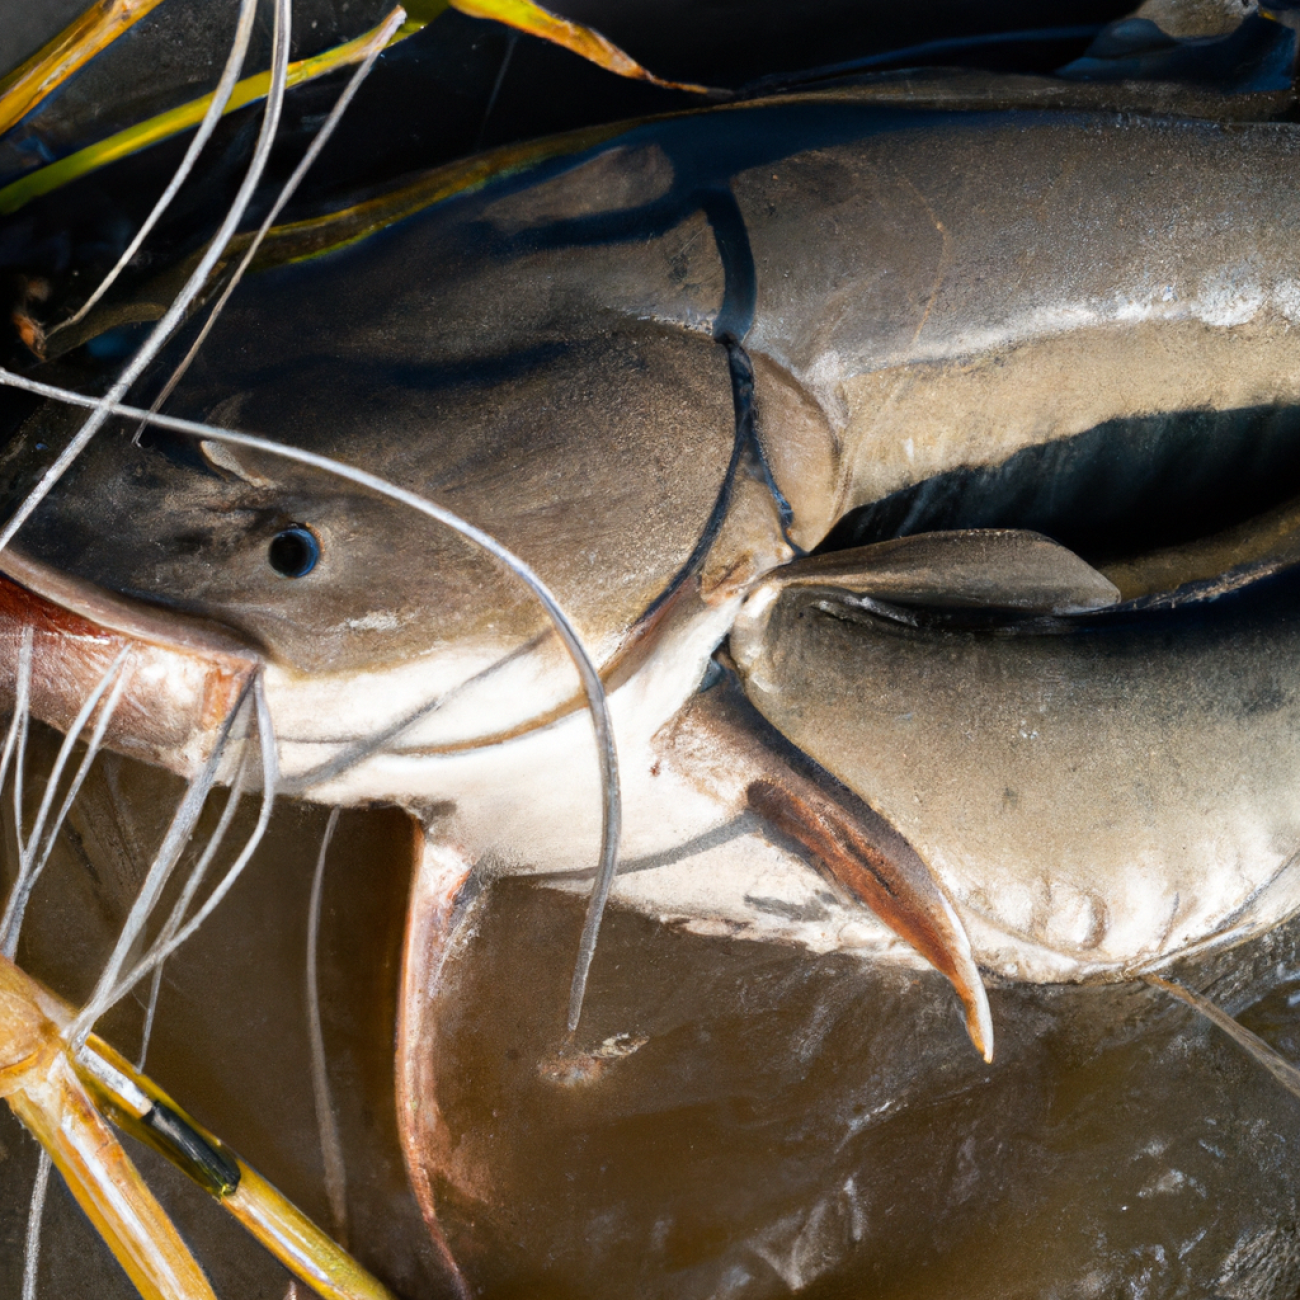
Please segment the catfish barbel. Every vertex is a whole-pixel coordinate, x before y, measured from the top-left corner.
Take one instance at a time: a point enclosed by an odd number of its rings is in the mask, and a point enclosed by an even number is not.
[[[251,429],[443,503],[528,562],[571,616],[608,690],[623,786],[623,898],[657,915],[827,947],[891,948],[862,905],[955,983],[975,1045],[993,1051],[980,967],[1024,981],[1122,977],[1278,923],[1298,902],[1291,861],[1300,837],[1291,496],[1300,488],[1300,371],[1294,363],[1300,138],[1294,125],[1123,114],[1108,90],[1049,111],[1044,90],[1008,82],[989,111],[950,81],[926,111],[853,86],[620,127],[427,179],[372,205],[281,230],[166,405],[167,414],[208,425],[209,437],[121,419],[88,447],[1,557],[13,605],[41,611],[33,710],[65,727],[103,668],[104,645],[144,643],[190,668],[134,674],[107,742],[191,776],[206,758],[231,682],[260,667],[283,779],[313,800],[404,805],[426,831],[409,919],[398,1070],[407,1158],[430,1225],[439,1128],[432,1080],[432,997],[468,869],[572,876],[596,860],[602,806],[592,732],[563,647],[531,594],[460,537],[322,471],[220,437],[221,428]],[[3,453],[5,503],[15,509],[81,419],[54,401],[31,416]],[[77,342],[162,313],[148,293],[89,317]],[[841,894],[824,904],[810,859]],[[49,365],[52,380],[77,377],[70,357]],[[179,354],[162,358],[144,406]]]

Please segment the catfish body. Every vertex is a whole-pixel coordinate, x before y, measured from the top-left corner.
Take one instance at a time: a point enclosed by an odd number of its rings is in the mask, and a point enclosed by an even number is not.
[[[812,550],[849,511],[953,469],[997,465],[1024,448],[1059,442],[1119,420],[1295,404],[1290,328],[1300,306],[1295,252],[1300,202],[1290,197],[1300,138],[1289,124],[1229,124],[1066,113],[916,113],[829,94],[639,125],[587,152],[545,161],[430,207],[347,249],[256,276],[233,302],[168,411],[258,430],[342,458],[444,501],[536,564],[603,659],[671,586],[710,521],[735,438],[735,405],[718,332],[741,334],[754,365],[758,439],[790,512],[789,539]],[[412,660],[431,651],[523,637],[545,625],[529,600],[459,542],[362,515],[351,495],[275,464],[251,471],[173,456],[159,434],[157,451],[104,453],[64,490],[78,513],[52,505],[26,537],[26,552],[110,586],[237,625],[276,662],[314,675]],[[324,545],[321,564],[302,582],[285,582],[266,563],[265,538],[283,518],[328,517],[332,492],[365,522]],[[9,451],[11,499],[31,476],[39,424]],[[138,548],[122,520],[152,540]]]
[[[1294,776],[1300,761],[1300,694],[1293,669],[1300,633],[1294,574],[1213,601],[1145,617],[1128,609],[1076,620],[1073,626],[972,628],[908,626],[874,612],[846,593],[814,588],[786,592],[759,627],[742,619],[731,640],[749,697],[773,725],[854,789],[870,791],[873,805],[912,842],[954,900],[982,964],[1010,978],[1065,979],[1129,976],[1215,934],[1245,935],[1266,927],[1300,903],[1293,860],[1300,837],[1300,801]]]
[[[1124,470],[1177,436],[1186,413],[1248,415],[1226,450],[1198,434],[1186,449],[1246,469],[1260,509],[1282,498],[1299,457],[1290,419],[1300,377],[1292,359],[1300,140],[1293,126],[1061,112],[922,112],[873,104],[843,90],[636,125],[584,151],[516,168],[327,256],[264,271],[235,300],[167,409],[334,455],[447,504],[523,556],[562,600],[608,678],[625,783],[625,858],[680,860],[741,810],[728,752],[664,742],[746,599],[768,576],[890,498],[948,476],[997,471],[1028,451],[1102,442],[1091,464],[1101,518],[1127,501]],[[150,433],[135,447],[125,426],[97,441],[20,537],[25,556],[108,591],[225,625],[262,656],[284,771],[330,802],[397,801],[417,810],[440,837],[515,870],[578,869],[594,860],[600,810],[591,735],[562,652],[530,596],[460,540],[316,472]],[[1113,968],[1152,948],[1152,933],[1109,928],[1113,949],[1040,962],[988,949],[989,960],[1034,979]],[[1196,922],[1216,925],[1277,872],[1290,830],[1285,820],[1240,851],[1251,859]],[[871,745],[881,763],[913,734],[905,725],[832,708],[800,747]],[[9,495],[15,502],[66,433],[68,416],[47,409],[7,449]],[[960,698],[966,674],[1034,677],[1041,668],[998,642],[956,666],[935,698]],[[285,578],[268,563],[270,542],[291,524],[318,537],[321,559],[304,577]],[[954,744],[935,726],[933,761],[960,787],[967,763],[988,774],[1011,757]],[[960,896],[1004,871],[992,841],[943,877]],[[724,864],[717,881],[675,910],[708,918],[738,889]],[[896,801],[875,770],[842,764],[843,778],[868,803]],[[1159,724],[1169,749],[1196,742],[1202,720],[1192,711]],[[1146,703],[1116,720],[1121,750],[1149,731]],[[1122,835],[1115,837],[1099,881],[1137,868]],[[808,706],[848,686],[832,664]],[[384,738],[344,769],[320,773],[375,735]],[[1171,656],[1162,690],[1199,665]],[[742,339],[753,385],[735,360]],[[1032,925],[1012,945],[1041,942]],[[1261,640],[1242,654],[1277,654]]]

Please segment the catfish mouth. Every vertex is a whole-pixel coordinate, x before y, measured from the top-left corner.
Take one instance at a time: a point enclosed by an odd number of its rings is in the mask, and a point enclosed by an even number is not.
[[[104,733],[104,744],[116,751],[191,777],[202,768],[262,662],[256,652],[226,629],[107,592],[9,549],[0,555],[0,694],[14,701],[18,691],[20,648],[27,635],[32,643],[29,707],[33,716],[67,734],[85,704],[122,659],[117,670],[125,676],[121,694]]]

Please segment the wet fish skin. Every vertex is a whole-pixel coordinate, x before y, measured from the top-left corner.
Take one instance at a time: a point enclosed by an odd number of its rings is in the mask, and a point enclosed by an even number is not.
[[[772,724],[853,788],[870,791],[873,805],[915,845],[953,900],[983,966],[1015,980],[1122,978],[1232,926],[1250,900],[1272,885],[1276,921],[1296,904],[1293,858],[1300,835],[1296,740],[1300,695],[1295,678],[1296,578],[1289,574],[1212,602],[1159,613],[1101,613],[1048,627],[988,630],[909,627],[871,612],[847,593],[826,588],[786,591],[759,627],[742,619],[731,640],[749,698]]]
[[[740,480],[698,581],[675,586],[720,494],[736,421],[718,324],[743,326],[754,366],[759,442],[790,510],[789,539],[809,549],[851,510],[950,468],[986,465],[1135,413],[1296,403],[1289,330],[1300,303],[1292,262],[1300,210],[1291,181],[1300,153],[1295,127],[1047,112],[923,112],[877,106],[839,91],[640,125],[586,155],[549,162],[427,211],[350,250],[262,274],[233,305],[175,399],[176,412],[253,428],[347,459],[443,500],[520,552],[558,593],[610,674],[630,812],[625,855],[666,852],[735,814],[725,772],[660,771],[655,737],[687,704],[749,591],[792,556],[775,502],[754,474]],[[456,541],[339,486],[252,455],[194,457],[159,436],[131,449],[123,431],[100,441],[35,518],[22,543],[29,556],[111,590],[228,624],[267,657],[269,694],[290,776],[480,673],[489,675],[318,795],[345,803],[385,797],[419,808],[455,806],[437,833],[515,868],[585,866],[598,836],[594,759],[564,660],[527,597]],[[303,580],[281,579],[264,561],[268,540],[290,521],[319,530],[322,562]],[[65,416],[41,414],[9,452],[16,498]],[[677,592],[651,628],[642,619],[663,594]]]

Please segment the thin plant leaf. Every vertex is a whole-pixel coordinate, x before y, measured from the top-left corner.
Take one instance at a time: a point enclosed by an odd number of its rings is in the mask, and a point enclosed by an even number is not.
[[[83,319],[104,295],[136,255],[144,241],[165,212],[185,181],[225,110],[246,57],[256,11],[256,0],[241,0],[236,31],[227,60],[217,86],[210,97],[209,107],[181,162],[151,211],[113,267],[74,315],[49,331],[50,336]]]
[[[243,251],[242,257],[185,356],[175,368],[151,409],[157,410],[163,406],[188,369],[257,253],[273,224],[328,141],[378,56],[407,16],[405,10],[400,5],[391,12],[377,31],[367,55],[338,99],[272,206],[252,240]],[[143,429],[136,430],[136,442]]]
[[[0,215],[11,214],[33,200],[94,171],[199,125],[213,100],[208,94],[148,119],[34,171],[0,189]],[[388,23],[388,19],[347,43],[288,65],[286,88],[292,88],[367,59],[372,53],[374,41]],[[240,80],[229,97],[223,116],[266,98],[272,79],[268,70]],[[420,27],[407,23],[392,36],[390,43],[403,39]]]
[[[629,128],[627,122],[590,128],[519,145],[502,146],[487,153],[434,168],[416,180],[397,189],[329,213],[271,227],[249,268],[258,272],[319,257],[361,241],[404,218],[457,196],[472,193],[503,177],[519,174],[548,160],[592,148]],[[168,283],[187,279],[200,256],[196,254],[157,283],[147,286],[142,297],[100,308],[67,330],[52,331],[48,357],[54,358],[117,325],[153,321],[161,318],[172,292]],[[243,255],[256,236],[253,231],[234,236],[212,274],[215,280],[226,275],[233,260]]]
[[[70,77],[157,6],[160,0],[100,0],[16,69],[0,80],[0,134],[4,133],[35,108]]]
[[[0,550],[9,544],[17,531],[89,443],[108,418],[108,406],[125,395],[165,345],[204,286],[215,264],[222,256],[260,181],[277,133],[286,89],[293,0],[275,0],[275,17],[272,35],[273,79],[261,127],[245,176],[215,235],[191,275],[160,320],[84,424],[34,486],[0,532]]]
[[[471,17],[493,20],[562,47],[619,76],[643,80],[663,88],[713,96],[722,93],[700,85],[670,81],[656,76],[595,30],[555,15],[528,0],[411,0],[405,20],[387,42],[392,46],[421,30],[449,6]],[[97,170],[196,126],[204,117],[212,98],[205,96],[155,116],[31,172],[0,189],[0,215],[12,214],[33,200]],[[344,44],[290,65],[288,83],[291,88],[367,58],[382,24]],[[227,114],[265,97],[271,74],[261,73],[238,82],[225,109]]]
[[[671,81],[656,76],[597,31],[555,14],[529,0],[451,0],[451,6],[467,16],[493,20],[565,48],[608,71],[623,77],[646,81],[659,87],[706,95],[719,93],[701,85]]]

